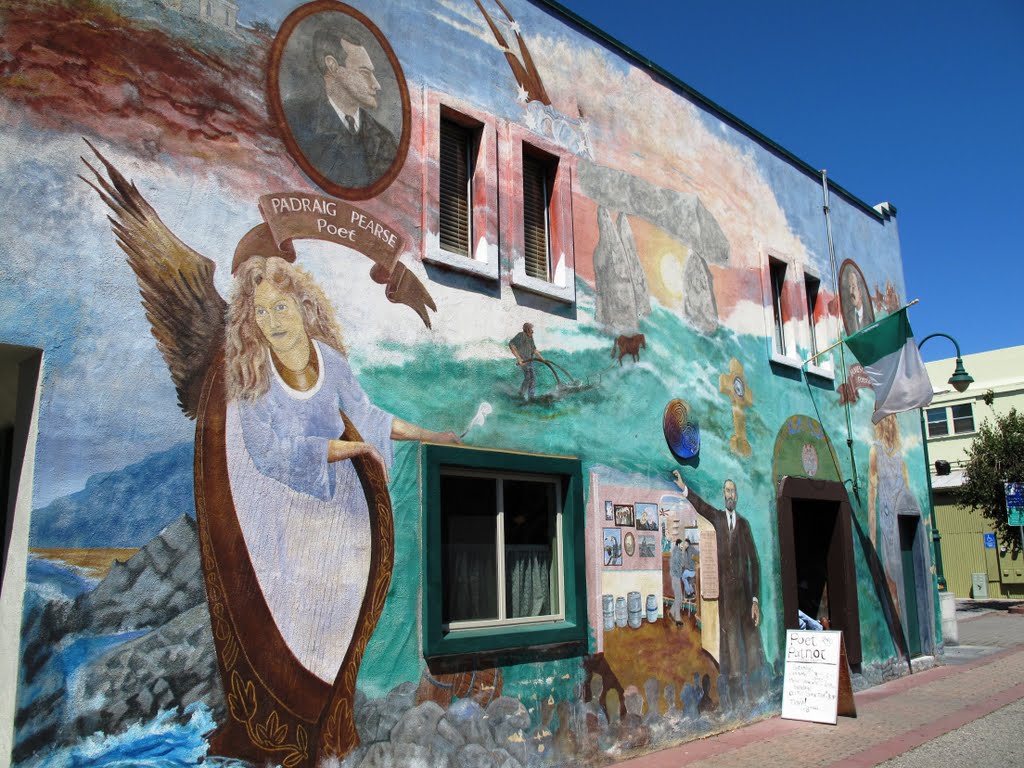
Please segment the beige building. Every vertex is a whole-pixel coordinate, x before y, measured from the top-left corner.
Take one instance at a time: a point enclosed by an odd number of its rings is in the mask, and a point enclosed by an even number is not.
[[[964,367],[975,381],[964,393],[957,392],[947,382],[956,365],[954,357],[928,363],[926,367],[936,394],[932,403],[925,411],[926,426],[935,509],[941,540],[944,573],[949,591],[963,597],[1024,597],[1024,556],[1013,558],[1002,542],[992,537],[993,529],[989,521],[980,514],[957,506],[954,502],[954,491],[964,482],[963,466],[967,451],[982,423],[1013,408],[1024,410],[1024,345],[963,356]],[[935,464],[943,460],[950,464],[949,474],[937,475]]]

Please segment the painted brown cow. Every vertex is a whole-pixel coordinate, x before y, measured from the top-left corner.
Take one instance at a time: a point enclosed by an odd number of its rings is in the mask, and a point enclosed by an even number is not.
[[[614,358],[617,354],[619,364],[621,367],[623,357],[627,355],[631,355],[634,362],[639,362],[640,356],[640,349],[646,349],[646,342],[644,334],[640,333],[631,336],[623,335],[618,336],[613,345],[611,356]]]

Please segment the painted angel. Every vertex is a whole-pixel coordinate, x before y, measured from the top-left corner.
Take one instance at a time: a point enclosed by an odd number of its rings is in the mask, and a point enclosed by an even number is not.
[[[291,768],[316,765],[323,757],[342,757],[358,745],[353,709],[356,676],[366,646],[383,609],[394,560],[393,520],[387,480],[395,439],[458,443],[454,432],[433,432],[396,417],[373,405],[351,369],[333,307],[311,275],[288,261],[289,253],[268,246],[266,255],[236,252],[232,301],[228,305],[214,288],[215,263],[183,244],[164,224],[136,188],[94,148],[107,176],[86,162],[96,179],[86,179],[113,211],[112,228],[137,277],[147,318],[174,381],[182,410],[197,421],[195,452],[195,496],[203,569],[219,666],[229,711],[210,738],[211,753],[263,763],[270,760]]]

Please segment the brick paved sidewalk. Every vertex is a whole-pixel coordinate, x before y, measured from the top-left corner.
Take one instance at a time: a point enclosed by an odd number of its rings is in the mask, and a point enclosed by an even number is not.
[[[766,765],[807,766],[843,765],[852,768],[871,767],[1024,697],[1024,617],[995,612],[970,622],[967,639],[961,629],[961,640],[991,650],[990,654],[965,663],[935,667],[855,694],[858,718],[839,718],[837,726],[783,720],[777,717],[725,733],[616,764],[621,768],[677,768],[682,765],[703,768],[761,768]]]

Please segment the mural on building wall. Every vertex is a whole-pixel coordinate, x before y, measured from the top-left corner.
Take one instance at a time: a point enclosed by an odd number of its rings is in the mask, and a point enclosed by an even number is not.
[[[840,384],[836,391],[839,393],[839,404],[842,405],[846,403],[855,403],[860,399],[859,389],[871,389],[871,384],[870,379],[867,374],[862,365],[858,363],[853,363],[848,366],[847,381]]]
[[[841,264],[839,275],[839,293],[842,314],[846,335],[849,336],[874,322],[875,314],[872,306],[866,281],[860,269],[856,263],[848,259]]]
[[[753,405],[753,395],[746,378],[743,365],[734,357],[729,364],[729,370],[719,376],[719,390],[729,401],[731,408],[733,427],[733,432],[729,442],[731,450],[739,456],[747,457],[751,455],[752,450],[747,433],[747,423],[746,410]]]
[[[214,263],[182,244],[134,187],[99,153],[110,179],[94,171],[97,191],[115,214],[114,231],[136,275],[153,332],[175,382],[182,411],[198,421],[196,453],[197,520],[220,672],[230,712],[211,739],[212,753],[255,760],[281,759],[291,766],[315,765],[325,757],[343,757],[358,744],[353,711],[355,682],[362,656],[382,611],[393,566],[394,524],[386,478],[393,458],[392,439],[458,443],[455,433],[431,432],[373,406],[353,374],[333,308],[313,277],[284,258],[252,252],[271,247],[262,224],[242,239],[233,264],[235,283],[231,303],[226,306],[213,285]],[[285,243],[314,229],[301,219],[275,240]],[[388,242],[395,236],[376,222],[363,228]],[[359,247],[356,227],[341,237]],[[266,207],[280,212],[285,195]]]
[[[473,0],[486,21],[498,47],[502,50],[515,78],[518,88],[517,99],[522,102],[537,101],[546,105],[551,104],[536,66],[521,33],[521,28],[500,0],[494,0],[501,12],[503,25],[515,40],[519,52],[513,51],[495,20],[487,11],[479,0]]]
[[[700,449],[700,432],[699,423],[695,418],[691,419],[689,406],[683,399],[675,398],[667,404],[663,414],[662,425],[665,440],[673,456],[679,461],[689,461],[694,459],[698,456]]]
[[[920,519],[920,508],[910,486],[908,469],[904,457],[898,421],[893,413],[883,419],[874,427],[875,439],[871,447],[869,461],[868,529],[872,544],[877,547],[886,574],[888,587],[897,608],[897,613],[905,613],[904,605],[907,597],[904,593],[904,583],[902,566],[899,521],[901,514]]]
[[[820,422],[809,416],[798,414],[787,418],[776,435],[772,465],[772,476],[777,486],[783,476],[799,477],[842,482],[838,470],[839,463],[830,439],[825,433]]]
[[[875,291],[871,298],[873,306],[877,315],[885,315],[890,314],[900,309],[903,304],[900,294],[891,280],[886,280],[884,293],[876,283],[875,287]]]
[[[712,524],[715,543],[714,550],[718,568],[717,581],[719,621],[719,664],[724,683],[720,683],[720,691],[726,691],[730,707],[746,708],[753,706],[768,688],[771,676],[764,653],[760,631],[761,615],[760,562],[748,520],[737,511],[739,496],[735,481],[727,478],[723,484],[724,511],[714,507],[690,491],[677,470],[672,470],[675,481],[698,515]],[[711,547],[704,546],[705,556],[710,554]]]
[[[591,475],[591,492],[611,497],[616,510],[631,510],[633,514],[617,517],[615,530],[588,522],[588,589],[590,593],[590,623],[595,636],[596,651],[585,664],[591,676],[587,688],[597,687],[600,693],[586,698],[600,704],[599,716],[609,723],[617,723],[632,746],[643,746],[652,740],[655,723],[676,723],[721,712],[719,705],[719,670],[716,598],[709,601],[700,598],[698,517],[692,505],[663,480],[652,483],[642,477],[620,478],[612,471],[598,467]],[[625,545],[614,561],[609,561],[609,540],[617,534],[640,541],[635,552]],[[693,543],[661,551],[654,538],[640,532],[661,529],[663,542],[670,536]],[[715,631],[710,646],[702,610],[710,617]],[[599,737],[608,745],[610,733]]]
[[[45,349],[19,681],[14,761],[29,766],[99,758],[133,765],[155,757],[191,766],[225,754],[297,766],[349,751],[342,765],[501,761],[509,754],[523,765],[586,763],[711,732],[772,711],[780,624],[772,530],[773,477],[763,467],[781,423],[807,408],[806,394],[766,365],[757,244],[766,242],[823,273],[820,221],[807,222],[790,207],[806,181],[781,159],[580,30],[526,1],[240,3],[238,25],[228,30],[145,0],[67,4],[33,0],[4,6],[1,187],[12,248],[0,279],[0,340]],[[578,456],[593,485],[586,501],[587,648],[569,657],[486,660],[479,668],[451,670],[424,659],[417,621],[422,581],[420,439],[455,440],[413,425],[460,429],[465,442],[515,451]],[[532,141],[556,156],[570,179],[563,204],[572,247],[551,255],[567,290],[557,298],[509,286],[521,221],[489,199],[482,252],[500,261],[487,279],[421,261],[437,195],[427,188],[437,104],[484,120],[499,158]],[[901,282],[896,241],[879,223],[865,246],[835,236],[877,281]],[[832,470],[822,443],[802,421],[778,458],[791,471],[822,478]],[[329,88],[369,137],[333,124],[331,142],[313,134]],[[108,204],[77,179],[83,135],[112,163],[91,179]],[[331,444],[361,432],[362,456],[348,459],[353,440],[307,463],[287,457]],[[497,198],[517,200],[505,163],[495,163]],[[125,269],[105,218],[112,206],[116,233],[137,276]],[[841,430],[842,414],[832,403],[821,423]],[[356,160],[335,167],[329,153],[342,145]],[[667,470],[683,464],[687,482],[676,486]],[[320,405],[340,397],[344,414]]]
[[[332,0],[318,0],[295,9],[283,23],[272,48],[268,74],[268,103],[290,154],[317,185],[334,196],[358,200],[376,196],[394,180],[404,163],[410,140],[410,98],[403,71],[390,44],[371,20],[354,8]]]

